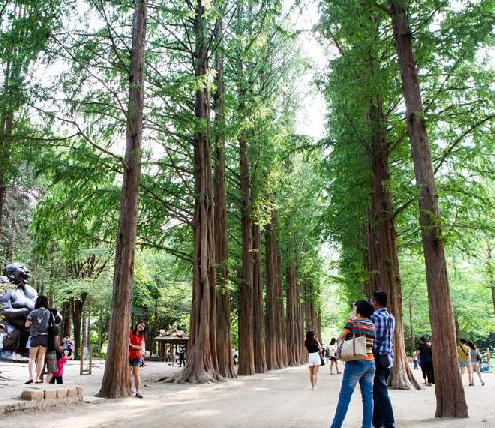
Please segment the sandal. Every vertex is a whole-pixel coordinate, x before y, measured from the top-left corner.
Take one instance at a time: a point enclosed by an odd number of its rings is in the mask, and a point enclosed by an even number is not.
[[[38,380],[34,383],[38,384],[42,384],[44,382],[42,380]]]
[[[33,380],[29,379],[31,380],[26,381],[25,384],[32,384],[33,382]]]

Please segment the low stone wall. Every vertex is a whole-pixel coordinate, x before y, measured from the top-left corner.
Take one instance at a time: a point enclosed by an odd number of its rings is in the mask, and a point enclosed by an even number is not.
[[[11,403],[5,404],[0,404],[0,416],[20,411],[37,411],[75,404],[83,404],[83,389],[81,386],[69,387],[48,387],[36,387],[28,388],[22,391],[20,399]]]

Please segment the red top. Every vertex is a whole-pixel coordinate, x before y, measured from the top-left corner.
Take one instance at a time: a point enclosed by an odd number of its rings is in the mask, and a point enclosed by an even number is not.
[[[130,345],[142,346],[144,335],[140,335],[134,334],[133,330],[131,330],[130,333]],[[142,357],[141,351],[134,348],[129,348],[129,360],[131,360]]]

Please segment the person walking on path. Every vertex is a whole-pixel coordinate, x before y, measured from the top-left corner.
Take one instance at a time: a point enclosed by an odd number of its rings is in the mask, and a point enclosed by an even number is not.
[[[343,340],[349,335],[366,336],[366,355],[360,359],[346,362],[336,412],[330,428],[341,428],[344,420],[347,413],[349,404],[356,385],[359,381],[363,404],[363,417],[362,428],[371,428],[373,412],[373,382],[375,371],[375,364],[372,350],[375,337],[375,328],[373,322],[369,319],[375,310],[369,301],[361,300],[354,304],[353,317],[346,324],[341,335],[339,336],[339,340]]]
[[[468,340],[467,345],[469,346],[470,350],[470,355],[473,375],[472,376],[472,382],[471,386],[474,386],[474,372],[476,372],[479,378],[481,385],[484,386],[485,384],[481,376],[480,365],[482,361],[482,358],[480,353],[474,342]]]
[[[340,374],[339,367],[335,354],[337,350],[337,340],[334,338],[332,338],[328,347],[327,355],[329,358],[330,364],[329,362],[330,370],[330,375],[334,375],[333,370],[335,367],[336,373],[334,374]]]
[[[39,383],[43,382],[41,378],[45,360],[45,355],[48,344],[48,328],[51,315],[50,311],[47,309],[48,305],[48,300],[46,296],[38,296],[35,303],[35,309],[29,314],[25,323],[26,328],[30,328],[30,335],[29,340],[30,344],[29,357],[29,369],[30,379],[24,383],[26,384]]]
[[[462,378],[467,370],[468,376],[468,382],[471,387],[473,383],[473,374],[471,362],[471,351],[465,339],[460,339],[459,344],[457,348],[458,359],[458,363],[460,371]]]
[[[419,359],[426,385],[431,386],[435,383],[434,378],[434,372],[432,354],[432,349],[425,336],[421,336],[419,342],[417,349]]]
[[[144,398],[140,391],[140,377],[139,368],[141,363],[142,357],[143,359],[141,352],[143,348],[143,343],[146,330],[146,325],[144,321],[139,321],[136,325],[130,332],[129,359],[129,364],[131,368],[131,373],[134,378],[135,388],[135,396],[138,398]],[[131,394],[132,392],[132,378],[131,380]]]
[[[317,390],[317,376],[319,368],[321,364],[321,346],[317,339],[316,339],[314,331],[310,330],[306,332],[305,346],[309,354],[308,364],[309,364],[310,381],[312,390]]]
[[[375,359],[375,372],[373,388],[373,398],[374,402],[373,419],[373,426],[376,428],[394,428],[395,424],[393,410],[388,391],[388,379],[390,375],[393,364],[394,349],[393,344],[395,325],[395,318],[387,310],[387,304],[388,298],[387,293],[380,291],[374,291],[371,301],[375,310],[371,318],[376,330],[376,337],[373,347],[373,352]]]

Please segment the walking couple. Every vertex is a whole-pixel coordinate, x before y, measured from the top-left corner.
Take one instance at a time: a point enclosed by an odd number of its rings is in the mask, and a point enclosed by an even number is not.
[[[359,381],[363,403],[363,419],[362,428],[394,428],[395,424],[392,407],[388,393],[387,384],[393,362],[393,338],[395,326],[395,319],[387,310],[387,293],[380,291],[375,291],[370,301],[362,300],[355,303],[352,316],[345,326],[338,340],[343,340],[349,335],[366,336],[366,355],[357,360],[348,361],[345,365],[340,394],[334,419],[330,428],[340,428],[344,421],[355,386]]]

